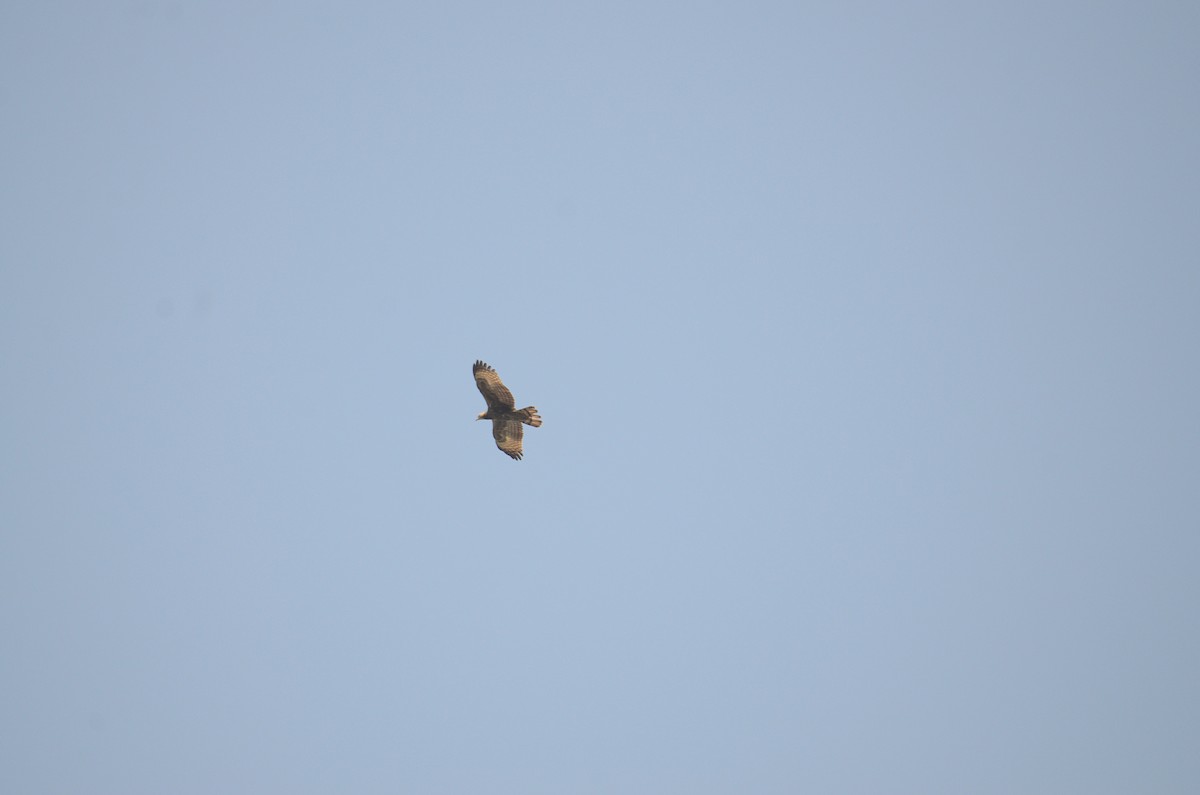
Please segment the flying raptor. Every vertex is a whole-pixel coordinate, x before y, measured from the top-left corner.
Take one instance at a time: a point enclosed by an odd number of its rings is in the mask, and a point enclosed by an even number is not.
[[[536,407],[531,406],[517,410],[512,393],[503,383],[494,369],[484,362],[477,360],[472,368],[476,384],[487,403],[487,410],[478,416],[476,420],[491,420],[494,439],[498,448],[511,457],[518,460],[522,458],[523,423],[535,427],[542,426],[542,420],[538,414]]]

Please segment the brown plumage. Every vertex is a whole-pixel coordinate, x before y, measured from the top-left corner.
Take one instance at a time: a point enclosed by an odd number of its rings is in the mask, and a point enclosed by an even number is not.
[[[493,436],[499,449],[514,459],[522,459],[523,423],[535,427],[540,427],[543,423],[534,406],[515,410],[515,402],[512,394],[492,367],[481,361],[477,360],[472,368],[476,384],[487,403],[487,410],[478,416],[476,420],[492,420]]]

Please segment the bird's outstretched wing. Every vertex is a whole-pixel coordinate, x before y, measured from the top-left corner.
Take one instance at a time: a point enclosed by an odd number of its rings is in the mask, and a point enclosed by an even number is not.
[[[523,454],[522,449],[523,430],[521,422],[513,420],[492,420],[493,434],[497,447],[503,452],[515,459],[520,460]]]
[[[485,363],[477,360],[473,367],[473,371],[476,384],[487,403],[489,412],[508,412],[514,410],[515,404],[513,395],[503,383],[494,369]],[[518,422],[517,447],[519,452],[520,434],[519,423]],[[496,436],[498,444],[500,438],[498,430]]]

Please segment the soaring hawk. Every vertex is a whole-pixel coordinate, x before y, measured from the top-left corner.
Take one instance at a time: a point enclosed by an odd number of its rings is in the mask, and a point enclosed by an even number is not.
[[[478,416],[476,420],[491,420],[494,439],[498,448],[511,457],[518,460],[522,458],[523,423],[536,427],[542,426],[542,420],[533,406],[517,410],[513,396],[493,368],[478,359],[472,368],[476,384],[487,403],[487,410]]]

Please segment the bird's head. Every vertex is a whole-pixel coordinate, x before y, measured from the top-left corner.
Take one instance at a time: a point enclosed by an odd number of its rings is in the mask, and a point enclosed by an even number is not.
[[[486,418],[486,416],[487,412],[486,411],[482,413],[481,413],[476,417],[476,421],[482,420]]]

